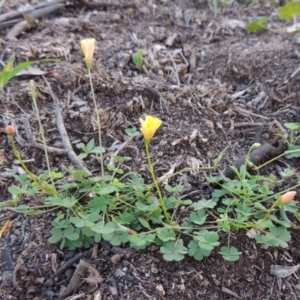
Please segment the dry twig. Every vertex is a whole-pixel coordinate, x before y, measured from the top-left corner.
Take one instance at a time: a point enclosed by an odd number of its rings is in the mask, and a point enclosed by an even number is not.
[[[77,266],[75,271],[66,289],[60,294],[59,299],[65,299],[66,297],[67,296],[74,292],[79,286],[81,280],[86,277],[87,271],[88,273],[89,263],[82,259],[81,259],[78,265]]]
[[[55,111],[57,127],[59,131],[64,147],[66,150],[66,154],[71,161],[72,161],[77,169],[86,171],[90,176],[91,174],[90,172],[82,160],[79,159],[76,154],[73,150],[72,146],[67,133],[66,129],[64,125],[63,119],[60,107],[56,104],[54,108],[56,110]]]
[[[35,19],[40,18],[53,12],[65,6],[65,4],[63,3],[50,3],[52,4],[41,8],[34,11],[29,15],[28,16],[33,19]],[[28,21],[28,18],[27,20],[17,23],[14,27],[10,29],[6,36],[7,39],[13,39],[17,37],[22,31],[25,31],[30,29],[34,26],[33,23]]]
[[[45,151],[45,148],[43,144],[38,143],[33,139],[32,132],[30,127],[29,122],[27,119],[23,119],[23,122],[26,134],[27,139],[31,145],[32,146],[34,147]],[[63,149],[56,148],[54,147],[46,146],[46,151],[49,153],[53,153],[59,155],[65,155],[67,152],[67,150]]]

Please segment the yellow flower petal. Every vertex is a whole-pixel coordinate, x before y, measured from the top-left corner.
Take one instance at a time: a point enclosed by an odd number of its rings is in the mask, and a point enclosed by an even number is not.
[[[146,117],[144,121],[141,117],[139,120],[141,124],[141,126],[140,130],[142,133],[146,141],[150,142],[150,141],[153,137],[159,127],[161,126],[162,122],[160,119],[149,115],[146,115]]]
[[[1,238],[3,234],[7,231],[11,224],[12,223],[8,220],[7,220],[0,231],[0,236]]]
[[[89,38],[91,39],[84,39],[80,41],[83,53],[84,53],[85,59],[87,66],[88,69],[91,69],[92,66],[93,56],[95,48],[95,41],[97,41],[93,38]]]

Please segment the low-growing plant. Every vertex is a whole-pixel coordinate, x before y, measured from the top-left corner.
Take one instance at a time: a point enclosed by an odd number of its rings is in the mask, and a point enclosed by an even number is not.
[[[296,193],[288,190],[297,188],[300,184],[299,177],[296,185],[278,193],[274,192],[275,188],[284,181],[274,177],[250,174],[247,168],[251,164],[248,153],[245,164],[238,169],[233,167],[236,178],[230,179],[222,176],[206,178],[215,188],[210,198],[193,201],[189,199],[181,200],[182,185],[173,185],[165,184],[162,191],[162,182],[157,180],[150,155],[150,145],[153,137],[162,124],[161,119],[147,115],[145,119],[140,118],[140,131],[144,138],[146,154],[152,183],[145,183],[144,179],[136,172],[126,172],[124,166],[132,158],[113,155],[114,164],[107,165],[99,177],[92,177],[85,171],[68,169],[66,174],[51,171],[48,157],[46,156],[48,168],[46,172],[39,175],[33,174],[24,163],[14,143],[14,126],[7,126],[7,132],[14,153],[24,170],[24,174],[14,175],[19,184],[8,187],[13,200],[2,205],[1,209],[8,209],[21,213],[31,215],[54,211],[56,216],[52,223],[50,243],[59,243],[61,248],[73,249],[90,246],[103,240],[117,246],[128,243],[133,249],[144,249],[151,244],[156,244],[166,261],[181,261],[187,254],[198,261],[211,255],[212,251],[218,250],[225,260],[234,261],[240,257],[241,253],[237,248],[231,245],[231,235],[240,230],[248,230],[258,243],[273,246],[287,247],[291,237],[287,229],[296,227],[289,218],[290,214],[299,219],[298,208],[293,200]],[[22,199],[31,197],[40,194],[40,205],[22,204]],[[91,153],[95,145],[91,140],[87,145],[79,146],[86,154]],[[226,245],[220,245],[220,234],[229,236]],[[41,135],[45,145],[44,131],[36,108]],[[138,135],[136,128],[130,128],[125,131],[132,136]],[[33,83],[31,84],[33,100],[36,106],[36,96]],[[286,172],[286,176],[291,176],[291,172]],[[221,160],[222,152],[216,161]],[[171,176],[176,176],[180,171]]]
[[[300,16],[300,3],[295,1],[295,2],[291,1],[293,2],[288,2],[283,6],[278,8],[277,12],[279,19],[287,21],[289,21],[293,20],[293,25],[287,28],[286,30],[291,33],[294,32],[299,32],[300,30],[300,25],[297,21],[297,17]],[[269,28],[268,27],[268,21],[266,17],[261,17],[249,23],[246,28],[249,33],[255,33],[263,31],[268,29],[272,31],[279,31]]]
[[[300,157],[300,145],[298,144],[299,138],[300,140],[300,135],[298,135],[300,130],[300,123],[293,122],[295,123],[284,123],[284,126],[291,131],[288,137],[283,136],[285,135],[280,135],[286,142],[288,145],[288,152],[286,155],[287,158],[295,158]]]
[[[104,148],[99,146],[95,146],[95,141],[93,137],[87,144],[81,143],[83,142],[78,142],[78,144],[76,140],[76,148],[80,149],[84,152],[81,152],[78,156],[78,158],[83,159],[87,157],[88,157],[89,154],[100,154],[101,152],[104,153],[105,151],[105,149]]]
[[[132,55],[132,59],[134,63],[137,68],[141,68],[143,64],[143,53],[141,49],[140,49]]]

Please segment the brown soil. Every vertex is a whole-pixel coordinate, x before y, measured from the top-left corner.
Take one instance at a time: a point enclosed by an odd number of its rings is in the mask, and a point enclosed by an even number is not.
[[[39,69],[46,67],[44,75],[25,75],[14,78],[5,89],[5,95],[0,100],[0,120],[3,127],[9,123],[17,124],[18,132],[18,147],[29,168],[37,174],[46,169],[45,153],[28,142],[23,120],[29,120],[33,139],[40,142],[34,108],[29,93],[29,81],[34,80],[38,93],[38,104],[45,128],[48,146],[63,148],[55,123],[54,103],[60,105],[70,140],[88,141],[93,137],[98,140],[97,128],[86,70],[79,41],[84,38],[93,37],[97,40],[94,68],[94,82],[98,105],[101,109],[103,136],[103,144],[108,150],[116,141],[120,144],[125,141],[124,129],[132,126],[139,127],[139,118],[145,114],[155,115],[163,120],[163,125],[151,144],[152,157],[158,177],[165,174],[176,161],[181,161],[176,170],[196,164],[201,167],[211,166],[222,150],[229,147],[216,172],[201,171],[185,176],[185,194],[193,192],[192,200],[201,199],[202,195],[209,193],[205,179],[209,175],[221,174],[250,148],[259,129],[263,126],[260,142],[274,143],[277,133],[281,133],[284,122],[299,122],[299,74],[299,51],[294,37],[284,32],[276,33],[270,31],[250,36],[243,27],[253,18],[262,15],[268,17],[273,28],[283,28],[287,23],[279,22],[276,15],[277,5],[262,1],[255,5],[235,2],[230,6],[219,6],[219,15],[215,18],[210,1],[177,0],[173,1],[137,0],[130,6],[128,1],[115,0],[95,7],[82,6],[81,1],[70,1],[70,5],[40,19],[37,27],[23,32],[11,40],[4,38],[12,26],[2,29],[1,48],[1,61],[6,62],[11,54],[15,54],[17,62],[54,58],[68,62],[67,66],[51,63],[34,66]],[[55,299],[68,284],[79,261],[79,257],[59,275],[53,277],[54,271],[79,254],[91,265],[94,281],[81,280],[71,299],[300,299],[298,273],[280,280],[269,272],[271,265],[294,266],[300,261],[299,231],[293,231],[289,248],[263,248],[247,237],[244,232],[232,233],[231,244],[244,253],[235,263],[225,262],[217,251],[199,263],[189,257],[180,262],[165,262],[155,245],[144,251],[134,251],[125,247],[117,248],[101,242],[89,250],[67,251],[48,243],[54,213],[34,217],[21,215],[7,211],[0,211],[0,225],[9,219],[13,225],[1,240],[0,299]],[[7,170],[18,167],[5,134],[0,132],[0,181],[1,201],[9,200],[8,187],[15,181]],[[149,178],[142,139],[135,139],[119,154],[135,157],[127,168]],[[299,161],[283,159],[272,164],[265,172],[276,176],[287,166],[299,173]],[[73,165],[66,155],[50,154],[51,167],[57,172]],[[137,70],[131,59],[132,54],[141,48],[149,66]],[[2,12],[14,11],[29,2],[35,6],[39,1],[22,1],[10,0],[3,5]],[[84,161],[94,175],[100,172],[100,164],[92,157]],[[113,264],[111,259],[114,254],[126,254],[119,264]],[[25,200],[38,204],[38,198]],[[89,1],[93,5],[101,1]]]

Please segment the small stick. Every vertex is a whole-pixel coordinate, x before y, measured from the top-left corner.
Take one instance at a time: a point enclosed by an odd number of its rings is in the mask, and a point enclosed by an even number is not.
[[[120,4],[116,4],[107,2],[101,3],[91,3],[87,2],[84,0],[75,0],[75,5],[77,2],[80,6],[84,6],[90,9],[92,9],[102,7],[111,7],[124,8],[122,9],[129,8],[135,8],[137,7],[135,3],[131,2],[133,3]]]
[[[54,107],[55,112],[56,116],[57,126],[59,133],[60,133],[63,144],[66,151],[66,154],[68,157],[74,164],[78,169],[83,170],[87,172],[90,177],[91,173],[86,166],[83,161],[79,159],[74,151],[70,141],[69,138],[68,134],[65,128],[62,114],[60,108],[58,104],[58,100],[55,96],[52,90],[51,86],[45,77],[43,75],[43,77],[50,92],[50,94],[54,102],[56,103]]]
[[[58,3],[64,3],[68,1],[66,0],[52,0],[51,2],[47,2],[43,3],[33,6],[26,7],[21,9],[17,11],[10,11],[6,13],[0,15],[0,23],[4,21],[5,21],[18,17],[23,13],[28,13],[32,11],[36,10],[40,8]]]
[[[263,123],[257,122],[242,122],[240,123],[234,123],[234,128],[242,128],[246,127],[246,128],[250,126],[258,126],[263,125]]]
[[[247,110],[240,107],[235,107],[234,110],[235,111],[243,115],[248,116],[250,115],[258,117],[263,119],[267,120],[270,118],[254,113],[253,113],[249,111],[247,111]]]
[[[268,143],[265,143],[258,148],[254,150],[250,153],[249,161],[256,166],[257,166],[265,162],[274,158],[283,153],[287,149],[286,145],[281,143],[278,147],[275,147]],[[245,164],[247,156],[247,154],[239,158],[233,166],[239,170],[241,166]],[[226,170],[224,174],[224,176],[228,178],[232,178],[236,175],[232,168]],[[246,165],[247,169],[250,167]]]
[[[180,87],[180,81],[177,70],[177,66],[175,62],[170,53],[168,53],[170,59],[173,65],[174,70],[174,74],[177,81],[177,86]]]
[[[29,123],[30,122],[26,119],[23,119],[23,122],[26,134],[27,139],[33,147],[40,149],[45,151],[45,148],[43,144],[38,143],[33,139],[31,129]],[[46,146],[46,151],[50,153],[53,153],[59,155],[65,155],[67,152],[67,150],[63,149],[56,148],[54,147]]]
[[[65,4],[61,3],[56,3],[58,4],[49,5],[32,12],[29,16],[34,19],[42,17],[51,13],[65,6]],[[32,25],[26,20],[16,24],[16,25],[12,27],[6,35],[6,39],[10,39],[9,40],[13,39],[17,36],[23,31],[24,31],[28,30],[32,28]]]
[[[67,270],[70,267],[76,262],[82,258],[84,254],[80,253],[78,254],[74,257],[66,262],[64,265],[54,272],[53,276],[51,277],[56,277]]]
[[[65,299],[66,300],[76,300],[84,297],[87,295],[84,293],[82,293],[78,295],[71,296]]]
[[[64,124],[62,114],[59,106],[55,105],[54,107],[55,111],[57,126],[59,132],[65,149],[66,149],[66,153],[69,159],[74,163],[75,167],[79,169],[79,170],[83,170],[87,172],[90,177],[91,173],[86,166],[83,161],[78,158],[75,152],[74,152],[70,141],[65,127]]]
[[[230,295],[238,299],[243,299],[243,298],[239,296],[239,295],[225,287],[222,287],[222,292]]]
[[[59,295],[59,299],[65,299],[66,297],[67,296],[74,292],[79,286],[80,282],[86,275],[88,271],[89,263],[82,259],[81,259],[79,263],[76,268],[75,272],[74,272],[72,277],[66,289]]]

